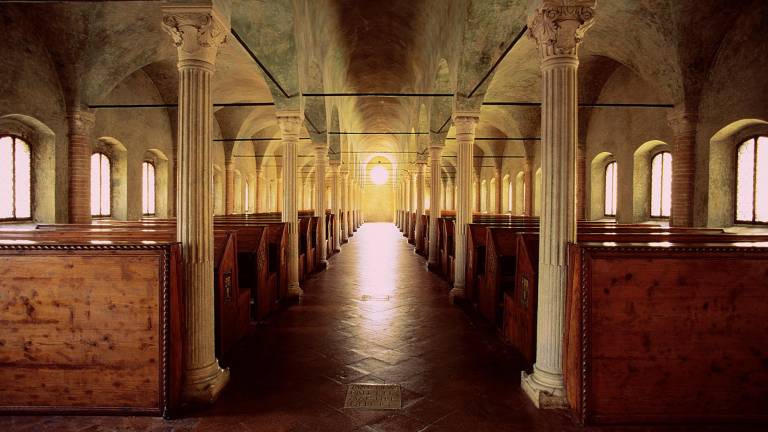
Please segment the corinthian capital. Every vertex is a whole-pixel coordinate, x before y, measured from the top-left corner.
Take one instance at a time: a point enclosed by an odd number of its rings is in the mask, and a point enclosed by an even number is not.
[[[215,8],[208,6],[184,6],[178,5],[169,7],[163,9],[163,20],[162,24],[165,31],[170,34],[178,50],[179,61],[196,60],[214,64],[218,48],[221,44],[226,42],[229,29],[225,19],[219,15]]]
[[[283,139],[293,139],[298,140],[301,126],[303,120],[301,111],[278,111],[276,114],[277,120]]]
[[[535,40],[539,47],[542,58],[567,55],[576,56],[578,47],[586,31],[590,28],[594,21],[594,12],[597,0],[542,0],[540,5],[529,19],[529,37]]]

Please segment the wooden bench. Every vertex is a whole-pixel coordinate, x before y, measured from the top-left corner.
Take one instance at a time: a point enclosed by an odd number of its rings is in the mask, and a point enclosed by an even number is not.
[[[168,416],[178,403],[182,369],[183,311],[181,288],[182,281],[181,248],[177,243],[114,242],[107,244],[78,241],[37,242],[30,240],[0,240],[0,272],[3,276],[3,286],[0,292],[0,316],[4,328],[0,350],[3,361],[0,376],[4,384],[0,390],[0,411],[6,413],[70,413]]]
[[[568,402],[577,419],[583,423],[598,424],[622,422],[645,423],[661,422],[766,421],[768,417],[768,293],[765,286],[768,275],[768,243],[587,243],[570,246],[571,273],[567,295],[564,369]]]

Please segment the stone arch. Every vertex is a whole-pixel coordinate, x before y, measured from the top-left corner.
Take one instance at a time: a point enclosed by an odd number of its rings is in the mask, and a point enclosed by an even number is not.
[[[642,222],[650,219],[651,183],[651,161],[654,156],[660,152],[667,151],[671,152],[671,147],[665,142],[658,140],[652,140],[644,143],[638,147],[634,153],[633,174],[633,191],[632,195],[633,207],[633,222]]]
[[[141,191],[132,191],[133,195],[138,192],[139,203],[138,212],[134,211],[129,213],[128,198],[128,174],[127,151],[126,147],[118,140],[112,137],[100,137],[93,143],[91,153],[103,153],[109,158],[111,171],[110,180],[111,212],[111,217],[120,220],[128,220],[130,215],[132,219],[140,220],[141,208],[140,203],[141,195]]]
[[[590,180],[590,186],[589,207],[590,213],[588,218],[593,219],[601,219],[605,217],[604,213],[605,193],[605,169],[608,164],[616,161],[614,154],[609,152],[599,152],[593,159],[591,163]],[[623,168],[617,165],[619,171]]]
[[[57,221],[56,182],[55,150],[56,138],[52,129],[37,119],[29,116],[18,114],[11,114],[0,117],[0,135],[13,135],[19,137],[29,145],[31,154],[31,174],[32,200],[31,205],[32,219],[36,222],[52,223]],[[63,203],[58,206],[64,210],[67,206]]]
[[[145,151],[142,162],[151,162],[155,169],[155,199],[156,217],[165,218],[169,216],[169,205],[173,197],[169,180],[170,178],[168,157],[161,150],[152,148]]]
[[[727,125],[714,134],[710,140],[709,147],[709,177],[707,226],[714,227],[728,227],[734,225],[735,215],[736,159],[736,148],[745,140],[756,135],[768,135],[768,122],[760,119],[741,119]]]

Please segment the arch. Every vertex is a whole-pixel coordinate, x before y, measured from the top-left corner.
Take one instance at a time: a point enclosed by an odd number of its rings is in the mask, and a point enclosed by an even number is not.
[[[225,199],[223,176],[223,171],[221,167],[213,163],[212,177],[213,175],[213,203],[214,215],[222,215],[224,212],[224,197]]]
[[[60,202],[57,209],[56,195],[61,182],[66,183],[66,177],[56,175],[55,149],[56,144],[55,135],[51,128],[35,118],[19,114],[10,114],[0,117],[0,135],[12,135],[20,138],[29,145],[31,161],[31,217],[34,222],[52,223],[59,219],[63,219],[66,211],[66,202]],[[61,215],[58,219],[57,214]]]
[[[605,217],[604,209],[605,203],[605,169],[608,164],[617,160],[611,152],[601,152],[596,155],[591,162],[591,166],[589,208],[590,211],[589,216],[590,219],[601,219]]]
[[[653,157],[660,152],[671,152],[671,147],[665,142],[658,140],[650,140],[640,145],[635,151],[633,157],[633,191],[632,195],[633,207],[633,222],[643,222],[651,219],[651,173],[652,169],[651,162]]]
[[[735,198],[736,188],[736,148],[749,137],[760,135],[768,135],[768,122],[760,119],[741,119],[727,125],[714,134],[710,140],[709,180],[707,225],[711,227],[727,227],[735,225],[736,202]]]

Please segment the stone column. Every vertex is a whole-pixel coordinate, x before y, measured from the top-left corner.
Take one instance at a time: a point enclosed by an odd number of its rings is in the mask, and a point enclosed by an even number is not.
[[[334,216],[334,224],[332,236],[332,249],[335,253],[340,251],[340,221],[339,217],[340,203],[339,176],[340,164],[340,160],[330,160],[331,184],[331,212]]]
[[[315,194],[315,216],[319,217],[318,228],[318,243],[320,246],[320,265],[323,269],[327,267],[326,227],[325,196],[325,182],[328,145],[324,142],[314,145],[315,155],[315,183],[316,187]]]
[[[349,179],[349,175],[347,175],[348,180],[345,180],[347,183],[346,187],[348,196],[348,202],[347,209],[348,215],[346,223],[347,237],[353,236],[353,229],[354,207],[354,179]]]
[[[339,180],[340,194],[339,213],[343,215],[339,225],[341,234],[341,243],[348,243],[348,232],[347,227],[349,215],[349,203],[348,186],[349,172],[346,166],[341,172]]]
[[[504,213],[503,204],[503,183],[502,172],[501,167],[498,167],[496,171],[496,183],[497,187],[496,192],[496,207],[495,211],[498,215]]]
[[[94,114],[82,108],[74,108],[68,114],[69,139],[68,152],[68,199],[69,223],[91,223],[91,208],[90,204],[91,192],[91,175],[90,171],[92,147],[92,133],[95,121]]]
[[[563,378],[562,365],[566,286],[568,277],[567,244],[576,240],[575,187],[577,128],[578,109],[577,104],[577,75],[578,63],[577,48],[583,34],[593,21],[594,1],[579,1],[577,6],[563,6],[562,0],[545,0],[530,19],[530,35],[538,44],[541,56],[542,84],[541,128],[542,136],[542,207],[540,224],[536,362],[532,374],[522,373],[522,387],[538,408],[567,407]]]
[[[171,35],[178,50],[179,89],[178,112],[177,237],[182,246],[183,256],[185,316],[183,350],[184,363],[182,397],[189,403],[209,403],[215,400],[229,379],[229,371],[221,368],[215,356],[213,214],[212,192],[212,146],[213,112],[211,83],[218,46],[225,41],[229,28],[228,18],[221,15],[217,9],[209,6],[174,5],[163,8],[163,27]]]
[[[669,114],[669,122],[674,134],[672,146],[672,180],[670,226],[679,227],[694,227],[694,195],[696,164],[695,156],[697,125],[698,117],[696,113],[688,111],[683,107],[677,107]]]
[[[577,146],[576,161],[576,220],[586,220],[586,144],[583,142],[579,142]]]
[[[410,213],[412,209],[413,198],[412,197],[413,192],[412,183],[412,176],[410,173],[406,173],[404,178],[405,182],[405,188],[406,192],[405,196],[406,200],[405,211],[404,236],[407,237],[410,230],[411,222]]]
[[[524,194],[523,199],[523,216],[533,216],[533,156],[526,156],[523,169],[523,190]]]
[[[475,208],[478,213],[482,212],[482,179],[480,174],[477,174],[475,178]]]
[[[259,190],[261,186],[262,180],[263,182],[261,170],[256,169],[254,177],[254,213],[259,213],[261,208],[260,204],[261,196]]]
[[[279,111],[276,116],[281,132],[283,150],[282,165],[282,221],[288,223],[289,230],[288,243],[288,295],[293,296],[302,296],[303,292],[299,284],[299,230],[297,192],[297,151],[299,140],[299,133],[303,118],[301,111]]]
[[[430,157],[431,181],[431,192],[430,207],[429,230],[428,239],[429,237],[428,256],[428,267],[430,270],[439,268],[439,263],[437,239],[437,221],[441,213],[441,190],[442,182],[440,169],[443,145],[434,145],[429,148]]]
[[[231,215],[235,213],[235,201],[234,178],[234,162],[231,156],[225,158],[225,215]]]
[[[424,247],[422,243],[424,226],[423,225],[421,217],[425,212],[424,204],[425,202],[425,173],[426,163],[424,160],[417,162],[416,167],[416,224],[414,232],[416,248],[417,252],[422,252]]]
[[[276,182],[276,212],[282,212],[284,208],[283,200],[284,198],[284,183],[282,177],[277,177]]]
[[[465,298],[466,239],[467,225],[473,221],[472,200],[473,159],[473,149],[475,137],[475,131],[479,118],[479,113],[474,112],[454,113],[453,121],[456,132],[457,160],[456,175],[457,186],[455,232],[455,254],[454,285],[449,294],[452,301],[457,297]]]

